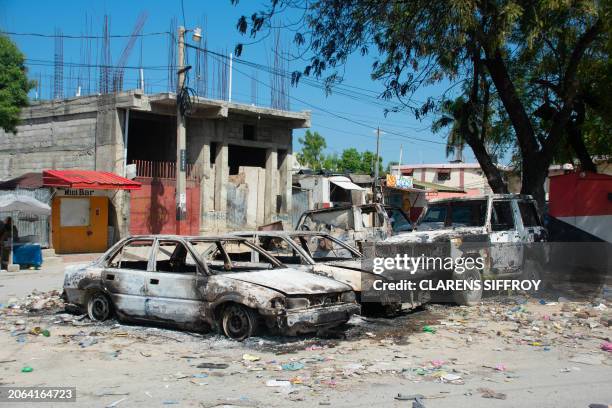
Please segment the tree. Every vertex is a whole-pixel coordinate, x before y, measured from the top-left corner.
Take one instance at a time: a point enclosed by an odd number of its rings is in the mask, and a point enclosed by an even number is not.
[[[337,170],[341,172],[347,172],[365,174],[372,174],[373,172],[375,160],[375,154],[369,151],[360,152],[355,148],[344,149],[338,161],[338,166]],[[382,172],[382,157],[379,157],[379,171]]]
[[[16,127],[20,120],[19,116],[21,108],[28,105],[28,93],[35,85],[34,81],[28,81],[23,55],[9,38],[4,35],[0,35],[0,126],[6,132],[11,132],[16,133]]]
[[[466,85],[462,123],[469,130],[464,135],[495,192],[504,192],[506,187],[486,146],[488,127],[477,127],[477,119],[485,117],[484,124],[489,123],[486,97],[494,92],[502,108],[500,119],[507,119],[519,153],[522,176],[522,193],[533,194],[541,204],[544,200],[543,184],[554,156],[567,133],[568,125],[579,114],[575,110],[584,77],[580,75],[585,57],[608,60],[607,48],[600,46],[609,42],[611,16],[609,0],[586,0],[579,2],[544,0],[536,2],[525,0],[418,0],[401,2],[394,0],[321,0],[314,2],[295,0],[270,0],[267,8],[249,17],[242,16],[237,23],[238,30],[253,37],[272,28],[271,20],[284,12],[299,13],[300,18],[290,22],[295,44],[302,49],[298,57],[309,55],[309,62],[302,71],[293,73],[293,82],[297,83],[302,75],[325,76],[329,87],[342,80],[340,68],[353,53],[367,54],[373,49],[377,55],[372,67],[372,78],[382,82],[386,88],[381,97],[398,101],[396,110],[410,109],[418,118],[435,109],[438,102],[431,98],[418,107],[411,98],[419,88],[445,81]],[[243,45],[237,44],[236,53],[240,55]]]
[[[307,130],[304,136],[299,138],[298,140],[302,145],[302,150],[295,155],[301,165],[306,166],[314,170],[318,170],[322,169],[323,157],[323,151],[327,146],[325,138],[315,131],[314,133],[309,130]]]

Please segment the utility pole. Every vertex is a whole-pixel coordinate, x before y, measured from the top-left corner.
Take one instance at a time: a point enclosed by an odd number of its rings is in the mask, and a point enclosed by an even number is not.
[[[375,176],[374,177],[374,192],[375,202],[379,202],[380,199],[379,194],[379,161],[380,139],[380,129],[378,126],[376,132],[377,136],[376,149],[375,161],[374,166],[375,166],[374,171]]]
[[[185,27],[179,25],[178,32],[178,70],[177,93],[177,114],[176,118],[177,130],[177,139],[176,170],[175,174],[176,180],[176,231],[177,235],[181,235],[186,234],[186,215],[187,213],[186,202],[186,134],[185,119],[182,114],[178,101],[178,97],[181,92],[185,78],[184,56],[185,48]]]
[[[229,58],[229,78],[228,97],[228,101],[231,102],[232,100],[232,80],[233,60],[233,53],[230,53]]]
[[[400,147],[399,157],[398,168],[398,175],[401,175],[401,168],[403,152],[403,144],[401,144]]]

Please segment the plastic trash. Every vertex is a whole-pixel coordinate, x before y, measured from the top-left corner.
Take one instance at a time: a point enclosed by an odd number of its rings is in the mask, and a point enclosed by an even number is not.
[[[296,371],[301,369],[304,368],[304,364],[299,362],[291,362],[283,364],[281,366],[283,370],[292,371]]]
[[[205,373],[197,373],[192,375],[193,378],[207,378],[209,375]]]
[[[46,329],[45,329],[40,333],[45,337],[50,337],[50,331]]]
[[[266,386],[271,387],[289,387],[291,386],[291,382],[290,381],[282,380],[278,380],[272,379],[266,381]]]
[[[97,343],[98,343],[98,340],[94,337],[88,336],[79,342],[79,345],[83,348],[88,347]]]
[[[601,344],[600,347],[603,351],[612,352],[612,342],[605,342]]]
[[[259,361],[260,359],[260,357],[254,355],[248,354],[243,354],[242,358],[246,361]]]
[[[29,373],[33,371],[33,368],[29,366],[24,366],[21,370],[22,373]]]
[[[431,326],[425,325],[423,328],[423,332],[432,333],[436,333],[437,330]]]

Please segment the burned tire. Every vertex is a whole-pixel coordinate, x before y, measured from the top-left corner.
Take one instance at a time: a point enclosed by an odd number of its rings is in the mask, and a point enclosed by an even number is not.
[[[258,316],[256,312],[251,309],[239,304],[230,304],[223,308],[221,315],[221,327],[225,335],[228,337],[238,341],[242,341],[256,333],[258,325]]]
[[[87,304],[87,313],[90,319],[94,321],[104,321],[110,318],[112,315],[113,310],[111,301],[106,295],[100,292],[94,292],[89,298]]]
[[[481,284],[477,289],[458,291],[453,291],[453,300],[459,305],[465,305],[469,306],[474,305],[479,303],[482,297],[483,289]],[[466,270],[460,274],[453,271],[453,279],[457,281],[458,280],[462,280],[469,281],[478,280],[482,281],[482,276],[479,270],[472,269],[470,270]]]

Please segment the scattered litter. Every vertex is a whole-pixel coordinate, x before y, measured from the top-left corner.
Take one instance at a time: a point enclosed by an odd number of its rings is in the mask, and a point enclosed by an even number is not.
[[[243,354],[242,358],[246,361],[259,361],[260,359],[260,357],[254,355],[248,354]]]
[[[445,374],[440,377],[442,381],[442,382],[460,385],[464,384],[463,378],[460,375],[456,374],[449,373]]]
[[[122,402],[128,399],[127,398],[127,397],[120,399],[106,406],[106,408],[112,408],[116,407]]]
[[[192,375],[193,378],[208,378],[209,376],[208,374],[204,373],[197,373]]]
[[[491,389],[487,388],[478,388],[477,391],[480,392],[482,397],[485,398],[498,399],[505,400],[507,396],[503,393],[497,392]]]
[[[304,368],[304,364],[299,362],[290,362],[281,365],[282,369],[288,371],[296,371],[301,369]]]
[[[85,348],[98,343],[98,341],[95,337],[89,336],[87,337],[86,337],[79,342],[79,345],[83,348]]]
[[[422,400],[425,396],[418,394],[411,395],[407,395],[399,393],[395,398],[397,400],[407,401],[411,400],[413,401],[412,406],[412,408],[425,408],[425,406]]]
[[[291,386],[291,382],[290,381],[282,380],[278,380],[272,379],[266,381],[266,386],[269,387],[289,387]]]
[[[22,373],[29,373],[33,371],[33,368],[29,366],[24,366],[21,370]]]
[[[432,333],[432,334],[436,333],[437,330],[431,326],[425,325],[422,330],[424,331],[422,332]]]
[[[612,352],[612,342],[605,342],[601,344],[600,347],[603,351]]]
[[[229,367],[229,365],[224,363],[202,363],[198,365],[197,364],[197,368],[216,369],[225,369]]]

